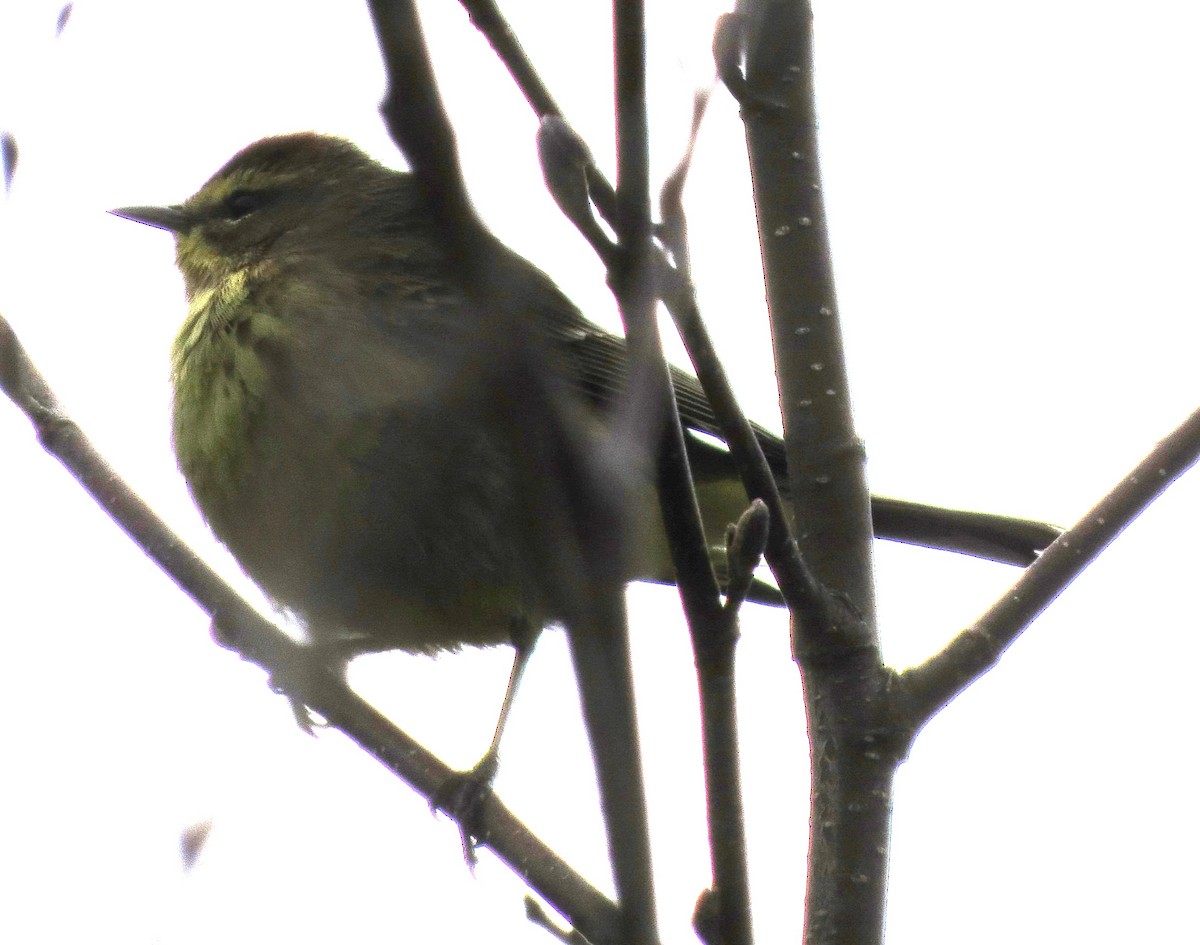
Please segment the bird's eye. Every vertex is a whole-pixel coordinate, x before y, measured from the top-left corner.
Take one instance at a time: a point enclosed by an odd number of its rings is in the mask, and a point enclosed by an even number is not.
[[[261,207],[264,202],[263,193],[240,190],[232,193],[224,202],[223,208],[225,217],[232,221],[240,220]]]

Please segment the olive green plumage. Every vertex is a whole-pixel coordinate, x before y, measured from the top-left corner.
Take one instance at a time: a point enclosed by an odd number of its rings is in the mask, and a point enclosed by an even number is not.
[[[274,601],[296,613],[317,643],[342,643],[349,652],[395,648],[419,651],[507,642],[514,616],[539,625],[551,621],[550,592],[531,565],[525,544],[530,511],[506,417],[497,416],[491,376],[478,368],[480,333],[411,177],[385,169],[345,142],[310,134],[259,142],[230,161],[172,219],[190,308],[172,351],[174,447],[191,492],[214,532]],[[546,279],[540,281],[547,298],[531,301],[531,309],[571,308]]]
[[[174,442],[180,467],[206,520],[248,573],[277,603],[295,613],[317,643],[334,644],[342,655],[394,648],[425,652],[508,641],[513,617],[541,626],[557,618],[542,544],[553,539],[520,449],[522,419],[497,388],[504,375],[489,369],[487,313],[470,304],[413,177],[385,168],[345,141],[311,133],[261,140],[237,154],[182,206],[124,208],[119,214],[173,231],[189,305],[172,351]],[[580,425],[600,425],[620,390],[626,369],[625,341],[590,324],[544,275],[529,266],[524,312],[547,356],[532,363],[547,372]],[[1016,561],[1048,534],[1034,529],[1014,536],[983,517],[876,499],[876,527],[896,523],[900,537]],[[698,479],[706,530],[714,548],[747,503],[725,451],[693,434],[688,447]],[[628,577],[670,581],[672,574],[648,474],[629,499],[636,530]],[[720,434],[702,390],[692,376],[672,373],[683,422],[692,433]],[[782,484],[786,479],[782,442],[760,429],[760,441]]]

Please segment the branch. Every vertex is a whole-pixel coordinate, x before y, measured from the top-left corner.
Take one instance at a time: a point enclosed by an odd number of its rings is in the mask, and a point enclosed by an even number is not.
[[[549,116],[562,116],[561,110],[529,59],[511,27],[506,21],[494,0],[459,0],[468,13],[472,23],[483,34],[511,75],[537,117],[543,119]],[[604,217],[610,224],[614,224],[617,216],[615,191],[599,171],[593,168],[589,173],[590,194]]]
[[[722,75],[731,76],[730,49],[744,51],[746,66],[745,87],[730,86],[740,97],[746,132],[784,422],[790,484],[800,552],[823,585],[844,595],[860,619],[842,624],[841,632],[826,640],[823,626],[797,626],[794,644],[798,654],[848,646],[876,646],[869,496],[865,478],[865,454],[854,430],[821,185],[813,83],[811,11],[809,3],[792,0],[756,0],[744,4],[745,15],[723,18],[715,46],[723,53]]]
[[[585,180],[569,184],[580,192],[568,194],[565,203],[559,182],[548,179],[549,188],[564,211],[596,251],[607,268],[611,268],[613,248],[591,216],[586,200],[593,201],[606,221],[615,222],[615,193],[601,171],[589,158],[587,145],[572,130],[493,0],[460,0],[476,27],[482,31],[543,124],[539,136],[540,149],[551,139],[575,138],[548,142],[554,149],[568,151],[569,157],[556,159],[559,165],[579,161]],[[962,512],[898,500],[874,497],[876,536],[1021,565],[1026,564],[1059,533],[1057,528],[1004,516]],[[719,30],[714,45],[723,80],[737,96],[744,87],[739,58],[741,45],[738,31]],[[661,253],[657,253],[663,299],[688,347],[692,348],[687,323],[691,318],[673,280],[671,264]],[[727,403],[704,381],[721,429],[730,430],[746,419],[737,410],[730,416]],[[746,481],[748,495],[766,499],[766,493]],[[543,168],[548,178],[561,172],[543,157]],[[697,354],[689,351],[699,374]],[[777,580],[791,581],[777,571]],[[740,467],[746,458],[734,456]]]
[[[433,212],[448,242],[482,336],[471,370],[479,372],[505,421],[496,432],[519,469],[513,483],[519,506],[532,511],[518,538],[551,612],[566,628],[597,775],[621,914],[617,939],[630,945],[650,945],[657,940],[647,821],[630,670],[622,568],[629,479],[640,470],[645,423],[642,409],[616,424],[607,440],[597,443],[573,400],[566,398],[547,348],[549,312],[535,308],[546,296],[540,274],[486,231],[469,204],[449,121],[442,106],[412,0],[372,0],[371,8],[389,79],[382,110],[391,133],[431,195]],[[644,55],[639,8],[620,3],[617,16],[618,92],[624,137],[622,168],[637,168],[637,151],[645,152]],[[642,328],[653,312],[642,242],[648,242],[648,212],[643,237],[636,203],[629,200],[645,167],[632,173],[633,190],[625,193],[619,276],[614,282],[634,351],[657,341]],[[637,406],[637,373],[625,409]]]
[[[310,653],[260,615],[197,557],[107,465],[72,419],[65,412],[4,319],[0,317],[0,387],[30,419],[44,448],[59,460],[110,517],[212,621],[217,641],[264,669],[293,702],[309,706],[430,801],[452,770],[347,687],[340,675],[313,662]],[[619,926],[616,907],[535,836],[493,795],[483,802],[481,821],[487,844],[502,860],[594,942],[612,941]]]
[[[684,155],[664,183],[660,194],[662,242],[676,264],[672,267],[660,256],[658,267],[662,297],[675,322],[715,412],[730,424],[722,430],[753,503],[737,524],[727,528],[726,550],[730,575],[727,599],[721,622],[690,626],[700,693],[710,848],[714,875],[713,888],[693,923],[701,937],[728,945],[752,942],[749,881],[739,760],[735,686],[735,651],[738,631],[736,614],[765,548],[770,548],[772,568],[778,563],[777,579],[789,605],[807,608],[822,597],[796,552],[777,485],[754,431],[742,413],[699,313],[691,271],[687,221],[682,198],[698,133],[710,95],[703,93],[695,97],[691,131]]]
[[[914,734],[944,706],[995,665],[1004,652],[1030,624],[1140,513],[1200,458],[1200,410],[1196,411],[1158,445],[1129,475],[1049,547],[986,613],[927,661],[900,674],[898,695],[907,714],[905,721]]]
[[[889,742],[887,686],[891,678],[882,666],[876,626],[870,498],[865,481],[865,454],[854,430],[821,188],[815,107],[811,5],[805,0],[744,0],[736,14],[721,19],[714,45],[720,75],[740,103],[745,126],[781,403],[796,537],[801,555],[830,600],[826,614],[793,613],[792,644],[803,678],[810,747],[809,881],[805,901],[805,942],[866,944],[882,942],[893,782],[898,756]]]
[[[618,245],[612,245],[593,215],[587,183],[598,175],[587,146],[562,118],[553,115],[543,118],[537,139],[546,184],[560,208],[592,245],[604,263],[627,326],[628,349],[619,341],[615,349],[621,362],[627,353],[633,374],[616,404],[618,426],[658,427],[646,414],[667,416],[658,470],[660,503],[696,657],[702,711],[710,837],[716,889],[720,889],[720,914],[730,945],[749,941],[749,914],[733,694],[733,666],[737,604],[722,609],[697,506],[676,405],[653,314],[652,276],[648,266],[662,258],[651,246],[642,77],[627,74],[641,68],[640,23],[624,23],[628,36],[618,56],[618,105],[622,187],[618,194]],[[675,248],[680,258],[686,255],[681,214]]]
[[[707,94],[696,100],[691,136],[684,156],[662,187],[663,241],[676,263],[673,267],[663,258],[659,267],[663,300],[676,325],[709,402],[719,421],[732,457],[750,498],[761,500],[768,510],[771,524],[765,553],[790,609],[803,615],[824,605],[820,587],[799,556],[776,479],[765,456],[757,433],[742,411],[700,313],[690,264],[686,217],[682,199],[698,130],[708,98]]]
[[[482,226],[471,207],[458,156],[454,133],[439,94],[416,10],[410,0],[371,0],[369,5],[388,76],[388,85],[380,110],[392,139],[408,160],[415,176],[426,188],[444,233],[468,262]]]

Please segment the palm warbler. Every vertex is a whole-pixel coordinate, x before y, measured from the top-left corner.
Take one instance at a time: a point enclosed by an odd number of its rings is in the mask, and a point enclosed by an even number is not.
[[[179,464],[201,513],[253,580],[340,658],[389,649],[427,652],[507,642],[515,618],[537,629],[555,620],[554,595],[529,552],[533,526],[520,479],[526,467],[514,455],[512,430],[523,418],[496,407],[495,378],[480,370],[480,327],[413,176],[385,168],[345,141],[313,133],[259,140],[239,153],[181,206],[125,208],[114,213],[173,232],[189,305],[172,350],[173,436]],[[609,413],[626,375],[625,342],[588,322],[546,277],[529,266],[535,293],[522,302],[570,396],[598,423]],[[872,511],[880,535],[1016,562],[1028,561],[1055,533],[1038,524],[876,498]],[[673,379],[697,475],[705,527],[715,550],[748,501],[727,455],[713,439],[720,431],[697,381],[676,369]],[[628,578],[671,582],[671,565],[649,501],[636,512],[650,523],[630,560]],[[762,446],[786,488],[783,442],[760,429]]]

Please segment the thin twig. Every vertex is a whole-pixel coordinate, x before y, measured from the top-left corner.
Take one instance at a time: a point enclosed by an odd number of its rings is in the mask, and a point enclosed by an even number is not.
[[[528,317],[529,301],[545,298],[540,274],[491,236],[469,205],[450,122],[441,102],[412,0],[371,0],[371,8],[389,79],[382,110],[391,133],[429,193],[439,224],[483,338],[473,369],[488,381],[500,415],[518,419],[502,428],[506,447],[517,466],[518,506],[532,510],[528,521],[516,525],[529,529],[527,554],[555,614],[565,625],[599,783],[602,809],[618,892],[621,922],[615,938],[587,936],[594,941],[650,945],[656,940],[648,834],[629,658],[621,568],[626,492],[611,454],[628,449],[627,429],[615,430],[611,443],[596,445],[561,394],[538,319]]]
[[[646,93],[644,5],[641,0],[613,0],[616,129],[618,180],[615,228],[619,249],[609,278],[631,349],[630,384],[620,404],[614,427],[617,437],[645,443],[649,451],[658,441],[660,428],[667,439],[682,444],[682,434],[654,317],[655,294],[650,252],[649,153]],[[618,900],[626,914],[628,939],[634,945],[647,945],[658,938],[649,843],[649,829],[643,799],[641,808],[629,811],[623,821],[628,835],[611,838]],[[685,458],[659,463],[660,480],[683,490],[677,493],[660,486],[660,502],[669,532],[683,522],[692,533],[689,551],[703,550],[702,530]],[[663,412],[647,417],[642,402],[665,409],[665,430],[658,421]],[[637,753],[627,761],[641,783],[641,758]],[[680,574],[680,593],[689,574]],[[714,583],[710,566],[705,575]],[[573,646],[589,642],[572,640]]]
[[[765,456],[757,433],[742,411],[698,308],[695,287],[688,272],[672,266],[663,258],[659,266],[659,282],[663,301],[677,328],[713,411],[718,419],[733,461],[750,497],[764,501],[769,513],[771,524],[766,552],[767,560],[788,606],[806,622],[818,624],[829,623],[828,602],[818,583],[801,558],[791,534],[790,522],[775,477]],[[679,225],[670,221],[683,210],[667,204],[663,207],[667,232]],[[682,251],[670,246],[673,257],[680,258]]]
[[[714,881],[710,902],[718,940],[725,945],[747,945],[751,942],[750,895],[739,758],[734,668],[737,636],[737,609],[772,529],[769,506],[757,498],[746,515],[728,530],[727,553],[730,575],[727,601],[720,621],[689,622],[700,694],[710,849]],[[716,370],[708,379],[727,383],[721,393],[733,397],[695,306],[695,296],[691,278],[686,215],[681,202],[696,139],[709,96],[696,95],[690,136],[684,155],[661,189],[662,241],[676,263],[673,271],[663,262],[659,267],[661,281],[671,283],[674,308],[687,301],[695,315],[685,340],[708,345]],[[748,422],[743,417],[734,435],[748,433],[753,470],[764,475],[779,514],[779,532],[786,536],[789,530],[771,472]],[[747,539],[756,547],[747,549]]]
[[[525,97],[530,106],[540,120],[548,116],[562,116],[561,110],[529,59],[511,27],[506,21],[494,0],[460,0],[477,29],[485,36]],[[589,176],[593,199],[605,220],[614,226],[616,218],[616,199],[614,189],[598,171],[590,171]]]
[[[439,94],[415,6],[405,0],[371,0],[370,7],[389,82],[380,110],[393,140],[408,159],[414,174],[428,191],[443,234],[469,260],[477,230],[482,228],[471,206],[462,173],[453,131]]]
[[[1196,411],[1154,448],[1146,458],[1073,526],[1064,532],[978,620],[927,661],[900,674],[898,692],[907,713],[905,721],[914,733],[944,706],[997,663],[1003,653],[1034,620],[1098,555],[1178,477],[1200,459],[1200,410]]]

